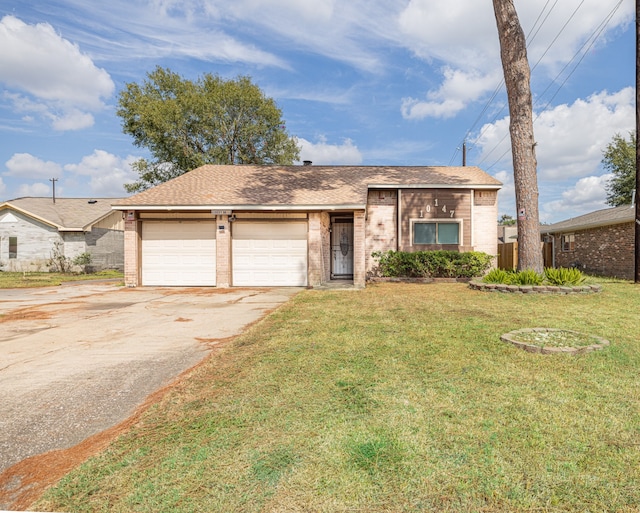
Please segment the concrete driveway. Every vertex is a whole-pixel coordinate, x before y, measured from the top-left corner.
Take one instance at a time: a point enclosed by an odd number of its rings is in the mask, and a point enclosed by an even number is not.
[[[52,450],[72,447],[88,437],[115,425],[129,417],[148,395],[168,384],[181,373],[201,361],[217,344],[241,332],[246,327],[286,301],[301,289],[293,288],[220,289],[210,288],[146,288],[126,289],[107,284],[93,283],[42,289],[0,290],[0,472],[28,457]]]

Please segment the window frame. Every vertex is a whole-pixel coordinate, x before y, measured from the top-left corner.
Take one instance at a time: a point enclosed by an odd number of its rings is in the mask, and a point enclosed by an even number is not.
[[[442,246],[461,246],[463,239],[463,220],[458,218],[446,219],[427,219],[420,218],[416,219],[411,219],[410,231],[411,233],[411,246],[431,246],[435,245]],[[436,228],[435,227],[436,242],[432,243],[423,243],[415,241],[415,224],[434,224]],[[439,224],[445,224],[450,225],[455,223],[458,227],[458,242],[456,243],[439,242]]]
[[[17,259],[18,251],[18,237],[16,236],[9,236],[8,239],[8,258],[11,259]]]
[[[568,233],[560,235],[560,244],[561,252],[570,252],[575,251],[575,233]]]

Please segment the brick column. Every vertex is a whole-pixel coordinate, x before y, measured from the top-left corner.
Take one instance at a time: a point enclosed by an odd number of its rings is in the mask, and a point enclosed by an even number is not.
[[[308,285],[311,287],[320,285],[323,281],[323,275],[322,270],[323,266],[322,241],[322,232],[321,213],[314,212],[309,214],[308,227]]]
[[[229,288],[231,284],[231,223],[229,223],[227,215],[218,215],[216,223],[216,286],[220,288]]]
[[[354,286],[359,287],[364,287],[366,282],[366,251],[365,236],[366,232],[365,221],[365,211],[354,211]]]
[[[140,285],[141,257],[140,249],[141,241],[141,224],[134,213],[133,218],[127,217],[125,221],[124,242],[124,279],[126,287],[136,287]]]

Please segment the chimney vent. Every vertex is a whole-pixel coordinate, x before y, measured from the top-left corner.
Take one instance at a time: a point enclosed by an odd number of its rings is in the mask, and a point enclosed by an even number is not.
[[[310,160],[304,160],[303,163],[304,166],[310,166],[312,165],[312,161]]]

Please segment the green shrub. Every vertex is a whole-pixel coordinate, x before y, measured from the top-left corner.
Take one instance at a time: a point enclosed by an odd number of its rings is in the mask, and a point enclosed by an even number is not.
[[[512,284],[519,285],[540,285],[544,282],[545,276],[531,269],[527,269],[518,272],[515,274],[513,279]]]
[[[488,273],[483,277],[483,282],[487,283],[506,284],[511,284],[516,273],[502,269],[494,268]]]
[[[372,257],[378,261],[377,272],[382,277],[403,277],[414,278],[437,277],[470,278],[482,275],[491,265],[492,257],[483,252],[431,251],[405,252],[392,250],[385,252],[372,252]]]
[[[561,286],[568,285],[579,285],[584,282],[586,278],[582,272],[576,268],[545,268],[544,272],[547,282],[551,285]]]

